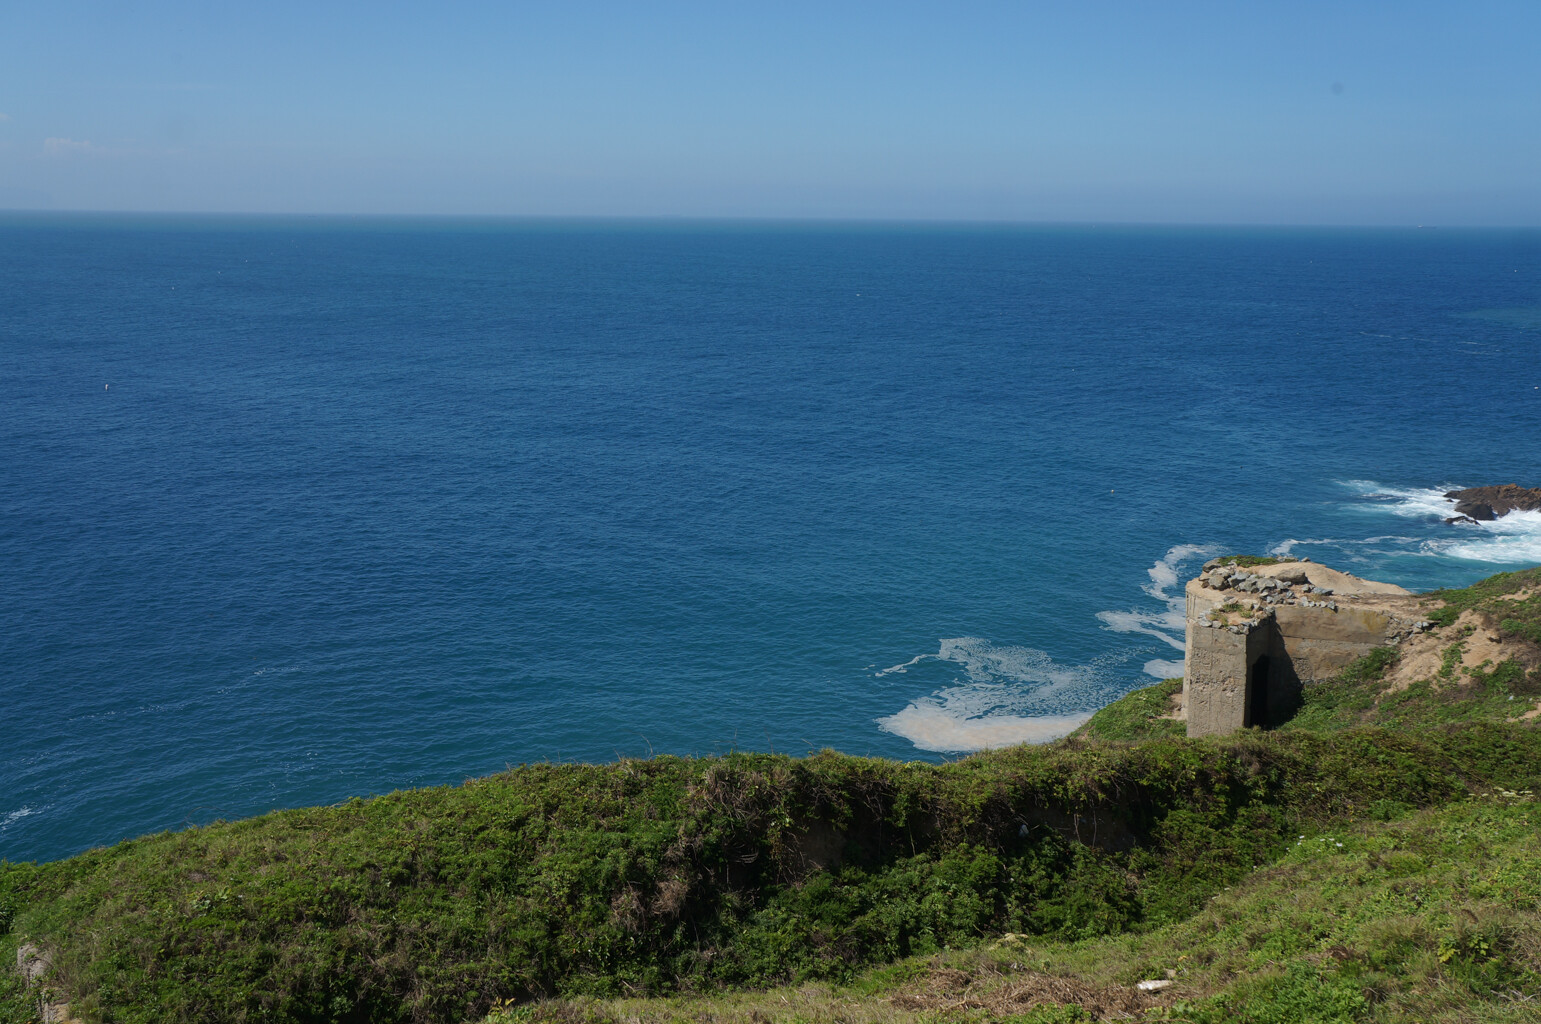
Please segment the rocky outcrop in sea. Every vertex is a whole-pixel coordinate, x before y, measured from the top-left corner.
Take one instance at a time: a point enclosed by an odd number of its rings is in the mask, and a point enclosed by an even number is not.
[[[1470,488],[1446,492],[1445,497],[1455,501],[1455,515],[1446,519],[1446,523],[1492,521],[1514,511],[1541,511],[1541,488],[1523,488],[1516,484],[1501,485]]]

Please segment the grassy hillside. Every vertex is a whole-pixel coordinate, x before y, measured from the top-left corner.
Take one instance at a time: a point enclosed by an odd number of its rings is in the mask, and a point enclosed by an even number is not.
[[[1434,591],[1426,597],[1430,617],[1440,628],[1398,648],[1383,648],[1347,669],[1339,679],[1306,687],[1303,707],[1284,729],[1322,732],[1368,724],[1413,729],[1465,721],[1511,721],[1537,717],[1541,699],[1541,569],[1497,575],[1463,590]]]
[[[11,964],[24,944],[49,956],[44,985],[84,1021],[197,1021],[768,1020],[1239,1020],[1535,1019],[1541,997],[1541,888],[1534,876],[1541,733],[1525,718],[1541,689],[1533,628],[1535,571],[1444,594],[1428,680],[1410,680],[1398,657],[1382,652],[1308,692],[1301,716],[1286,729],[1190,742],[1170,717],[1172,681],[1136,693],[1097,714],[1077,736],[1050,746],[990,752],[938,767],[823,754],[803,759],[764,755],[531,766],[472,782],[146,837],[51,864],[0,864],[0,957]],[[16,975],[0,973],[0,1022],[32,1020],[37,1000]],[[1132,986],[1171,971],[1176,984],[1152,995]],[[1512,656],[1468,666],[1468,643]]]
[[[1182,679],[1169,679],[1155,685],[1135,691],[1099,710],[1074,733],[1075,738],[1132,742],[1152,739],[1181,737],[1185,735],[1185,723],[1174,717],[1182,689]]]
[[[1519,1024],[1540,1019],[1541,878],[1534,869],[1541,852],[1541,808],[1528,793],[1507,792],[1463,800],[1422,811],[1384,803],[1376,816],[1297,834],[1277,859],[1206,901],[1202,910],[1175,924],[1076,942],[1027,934],[999,937],[962,950],[902,961],[844,985],[812,984],[759,991],[652,998],[557,1000],[491,1015],[489,1021],[713,1022],[743,1024],[783,1021],[919,1024],[940,1021],[1004,1021],[1037,1024],[1136,1019],[1203,1024],[1399,1021]],[[1165,991],[1144,996],[1134,988],[1140,979],[1170,979],[1175,983]]]

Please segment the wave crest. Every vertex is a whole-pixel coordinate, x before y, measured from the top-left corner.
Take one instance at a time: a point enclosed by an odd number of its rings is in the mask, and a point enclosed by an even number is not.
[[[1457,559],[1503,565],[1535,564],[1541,561],[1541,512],[1514,511],[1496,520],[1444,526],[1442,520],[1455,514],[1453,501],[1444,496],[1447,491],[1461,489],[1461,484],[1448,484],[1435,488],[1388,487],[1366,479],[1343,482],[1358,493],[1357,497],[1367,511],[1388,513],[1401,518],[1423,520],[1449,535],[1420,538],[1400,535],[1377,536],[1358,541],[1286,541],[1285,550],[1297,543],[1319,543],[1340,546],[1379,544],[1401,545],[1393,553]]]
[[[1147,571],[1151,581],[1141,588],[1148,596],[1163,603],[1161,610],[1142,609],[1109,610],[1096,613],[1096,617],[1106,629],[1114,632],[1143,634],[1160,640],[1178,652],[1185,652],[1185,596],[1181,590],[1174,594],[1170,590],[1178,585],[1184,565],[1221,553],[1219,546],[1204,544],[1175,545]],[[1170,670],[1174,662],[1157,660],[1146,663],[1146,673],[1160,679],[1182,675],[1181,662],[1175,662],[1179,667],[1175,673]]]

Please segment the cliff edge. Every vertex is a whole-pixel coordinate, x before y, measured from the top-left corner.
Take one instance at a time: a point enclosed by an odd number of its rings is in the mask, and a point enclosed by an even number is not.
[[[1531,574],[1502,574],[1466,590],[1414,594],[1398,586],[1365,579],[1309,561],[1242,560],[1210,563],[1186,588],[1186,657],[1181,712],[1189,736],[1218,735],[1253,726],[1271,729],[1291,720],[1303,704],[1304,687],[1333,680],[1358,661],[1379,652],[1406,685],[1445,670],[1448,662],[1476,671],[1476,666],[1513,664],[1522,677],[1541,665],[1541,629],[1530,619],[1541,618]]]

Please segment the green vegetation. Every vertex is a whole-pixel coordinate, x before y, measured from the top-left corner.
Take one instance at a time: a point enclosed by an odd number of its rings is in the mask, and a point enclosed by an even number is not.
[[[1533,867],[1541,853],[1541,806],[1528,793],[1510,792],[1465,799],[1386,822],[1358,820],[1334,829],[1298,834],[1269,866],[1207,901],[1201,911],[1174,925],[1077,942],[1018,936],[901,963],[869,973],[850,985],[806,985],[759,992],[637,998],[559,1000],[493,1016],[488,1023],[510,1021],[684,1022],[709,1020],[729,1024],[765,1022],[1089,1021],[1128,1013],[1153,1021],[1270,1024],[1309,1022],[1474,1021],[1513,1024],[1535,1020],[1541,969],[1541,881]],[[1176,985],[1142,1007],[1131,993],[1136,981],[1170,974]]]
[[[1431,592],[1429,618],[1443,626],[1439,666],[1425,676],[1401,680],[1401,686],[1389,685],[1388,678],[1399,663],[1400,653],[1396,648],[1382,648],[1349,666],[1338,679],[1305,687],[1302,708],[1284,729],[1320,731],[1373,724],[1405,729],[1419,729],[1459,722],[1512,720],[1534,711],[1541,692],[1541,569],[1497,575],[1463,590]],[[1487,660],[1475,665],[1462,665],[1477,629],[1497,637],[1510,654],[1495,664]],[[1472,613],[1466,625],[1457,625],[1457,619],[1466,612]]]
[[[1525,656],[1463,668],[1466,637],[1451,628],[1444,661],[1427,678],[1392,687],[1398,653],[1378,650],[1332,683],[1308,688],[1300,715],[1285,728],[1190,742],[1170,717],[1177,679],[1126,695],[1058,744],[993,751],[941,766],[821,754],[801,759],[767,755],[528,766],[472,782],[150,836],[45,865],[0,863],[0,958],[11,964],[24,943],[49,952],[47,983],[83,1021],[626,1021],[633,1020],[1070,1022],[1118,1017],[1205,1023],[1214,1021],[1533,1020],[1541,995],[1541,883],[1533,870],[1541,834],[1541,731],[1518,716],[1535,705],[1541,682]],[[1486,601],[1503,601],[1524,628],[1526,573],[1520,583],[1445,598],[1488,616]],[[15,974],[0,972],[0,1023],[31,1021],[37,1005]],[[1175,986],[1150,996],[1132,985],[1170,972]]]
[[[1179,737],[1185,734],[1185,723],[1170,717],[1175,708],[1175,700],[1182,690],[1182,679],[1169,679],[1155,685],[1134,691],[1096,712],[1074,735],[1083,738],[1129,742],[1165,737]]]
[[[1431,602],[1441,602],[1442,606],[1430,612],[1430,619],[1449,627],[1463,612],[1472,611],[1499,631],[1501,636],[1541,646],[1541,567],[1517,572],[1498,574],[1465,589],[1432,591],[1427,596]]]
[[[1393,728],[1422,728],[1457,722],[1515,719],[1533,710],[1541,693],[1541,672],[1526,669],[1518,660],[1508,659],[1496,666],[1484,665],[1460,670],[1461,642],[1450,644],[1440,670],[1432,679],[1413,681],[1400,690],[1386,690],[1380,678],[1353,678],[1353,672],[1372,673],[1379,661],[1394,663],[1396,652],[1386,649],[1351,666],[1345,684],[1325,683],[1305,687],[1303,708],[1285,729],[1333,729],[1371,722]]]
[[[458,787],[423,790],[144,838],[47,866],[11,865],[0,875],[13,947],[22,939],[54,949],[54,982],[81,1015],[121,1021],[234,1020],[462,1020],[499,1001],[549,994],[593,996],[853,978],[863,966],[970,945],[1003,931],[1073,941],[1176,925],[1203,908],[1212,897],[1290,851],[1291,836],[1369,814],[1378,800],[1433,807],[1478,790],[1533,788],[1541,763],[1541,731],[1487,722],[1421,736],[1375,729],[1243,735],[1221,743],[1160,739],[1132,745],[1082,741],[993,752],[941,767],[822,755],[800,760],[761,754],[702,760],[666,758],[604,766],[532,766]]]
[[[1242,568],[1278,564],[1294,560],[1269,556],[1233,555],[1228,555],[1217,559],[1218,564],[1232,565]]]

